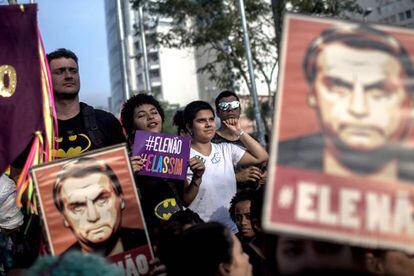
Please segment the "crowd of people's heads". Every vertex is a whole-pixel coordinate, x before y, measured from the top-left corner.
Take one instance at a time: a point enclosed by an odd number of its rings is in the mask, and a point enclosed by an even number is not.
[[[161,260],[166,266],[169,275],[251,275],[251,266],[248,261],[248,257],[243,251],[240,243],[230,230],[220,223],[213,222],[196,224],[185,229],[178,234],[171,237],[168,241],[168,254],[160,254]],[[159,253],[165,253],[162,246]]]
[[[156,247],[156,254],[165,265],[168,275],[253,275],[274,275],[331,274],[345,275],[350,272],[363,275],[365,272],[377,275],[410,275],[403,273],[414,271],[412,256],[398,251],[371,250],[280,233],[276,235],[263,232],[262,226],[263,200],[264,192],[263,185],[253,188],[240,188],[230,202],[229,215],[237,226],[238,232],[235,236],[229,228],[218,222],[206,222],[195,212],[190,209],[186,209],[175,212],[160,228],[160,232],[152,242]],[[371,29],[359,28],[357,33],[346,30],[333,29],[325,31],[320,38],[314,41],[308,49],[303,65],[307,81],[313,87],[318,71],[317,60],[322,51],[334,42],[359,49],[373,49],[388,53],[400,61],[406,74],[412,76],[414,71],[410,62],[407,63],[407,52],[389,36]],[[189,103],[174,115],[172,124],[177,128],[176,133],[181,136],[188,135],[196,142],[210,142],[216,134],[215,114],[223,121],[239,119],[241,112],[241,103],[237,94],[229,90],[223,90],[215,100],[215,109],[207,102],[198,100]],[[131,146],[137,129],[161,133],[165,118],[163,107],[152,95],[138,94],[125,101],[121,111],[121,123]],[[87,173],[98,173],[106,175],[109,180],[110,189],[117,199],[118,214],[123,203],[123,194],[119,181],[111,168],[93,160],[83,158],[66,164],[63,172],[59,175],[53,189],[53,200],[58,210],[64,214],[66,209],[61,197],[67,179],[83,178]],[[74,252],[60,256],[41,259],[30,271],[34,275],[50,275],[66,271],[66,266],[72,266],[74,262],[82,264],[78,268],[85,272],[113,275],[120,272],[103,264],[102,267],[88,266],[88,262],[98,264],[102,261],[92,256],[82,258]],[[74,53],[66,49],[59,49],[47,55],[49,64],[58,59],[72,59],[76,64],[69,68],[62,67],[65,73],[76,65],[77,72],[78,58]],[[114,229],[120,228],[120,218],[116,218]],[[72,222],[66,218],[69,228]],[[238,133],[239,137],[243,135],[243,131]],[[91,242],[85,238],[85,243]]]

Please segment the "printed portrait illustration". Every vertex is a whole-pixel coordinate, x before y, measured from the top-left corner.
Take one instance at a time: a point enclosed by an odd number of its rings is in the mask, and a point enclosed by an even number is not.
[[[293,14],[288,14],[285,18],[283,31],[281,59],[278,82],[278,94],[275,108],[270,165],[272,169],[266,186],[263,227],[266,231],[371,248],[399,249],[414,253],[413,225],[414,185],[413,101],[414,97],[414,32],[409,29]]]
[[[63,160],[34,169],[32,173],[35,179],[49,240],[52,253],[59,254],[72,250],[79,250],[85,253],[99,253],[105,256],[114,256],[141,247],[148,247],[148,241],[135,187],[132,179],[125,149],[120,147],[106,151],[102,151],[67,160]]]
[[[284,166],[314,170],[346,177],[355,176],[384,181],[414,181],[414,174],[412,167],[413,152],[409,145],[414,87],[414,72],[412,60],[412,34],[382,29],[365,24],[349,23],[334,24],[318,22],[306,25],[298,20],[291,20],[291,31],[286,39],[287,50],[281,87],[279,103],[281,111],[278,121],[280,125],[277,152],[277,163]]]

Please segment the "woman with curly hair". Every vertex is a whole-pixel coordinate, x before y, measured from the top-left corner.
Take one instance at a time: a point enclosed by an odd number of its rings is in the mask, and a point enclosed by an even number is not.
[[[146,221],[149,226],[150,230],[157,231],[157,227],[164,223],[175,212],[182,209],[182,205],[186,203],[189,191],[193,188],[185,181],[159,178],[155,177],[136,175],[136,182],[141,195],[142,205]],[[144,94],[137,94],[126,101],[121,112],[121,118],[122,124],[126,132],[128,142],[132,149],[136,130],[142,130],[161,133],[164,120],[164,111],[160,104],[154,97]],[[193,173],[192,182],[200,182],[204,169],[204,164],[199,160],[194,158],[189,161],[189,165]],[[147,161],[139,156],[134,156],[130,159],[135,172],[140,171]],[[170,214],[161,214],[156,207],[164,202],[169,202],[169,210]]]

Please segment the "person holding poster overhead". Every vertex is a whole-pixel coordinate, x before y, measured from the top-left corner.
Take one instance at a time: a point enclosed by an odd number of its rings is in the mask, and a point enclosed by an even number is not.
[[[268,155],[265,149],[255,140],[241,129],[239,120],[234,118],[223,121],[227,128],[233,132],[243,144],[246,149],[230,143],[225,143],[215,144],[211,142],[216,132],[215,120],[215,114],[213,109],[207,102],[199,101],[193,101],[184,108],[184,115],[186,126],[192,138],[191,158],[195,157],[201,160],[205,166],[205,171],[202,176],[201,183],[191,183],[194,187],[189,208],[198,213],[204,221],[215,221],[220,222],[229,227],[235,234],[237,231],[237,227],[231,219],[228,211],[229,209],[231,200],[236,193],[236,181],[234,169],[234,165],[260,164],[268,160]],[[194,173],[189,170],[187,176],[189,182],[192,178]]]
[[[322,171],[331,174],[346,176],[354,174],[365,176],[377,180],[402,180],[412,182],[414,178],[413,172],[409,170],[407,151],[401,150],[401,142],[407,135],[410,123],[410,113],[413,102],[412,98],[414,71],[409,55],[399,41],[388,33],[363,25],[358,25],[351,27],[342,27],[328,28],[308,46],[303,63],[303,68],[309,88],[307,103],[316,113],[323,133],[299,138],[279,143],[278,164]]]
[[[170,179],[166,179],[150,176],[136,175],[137,183],[141,196],[142,205],[146,221],[153,235],[158,231],[158,227],[170,218],[172,214],[182,209],[184,205],[188,205],[188,194],[195,188],[191,185],[179,180]],[[127,139],[131,148],[134,142],[135,131],[140,130],[161,133],[164,120],[164,111],[159,103],[154,97],[144,94],[138,94],[126,101],[121,112],[121,121],[127,135]],[[194,172],[194,177],[190,181],[197,183],[201,182],[201,176],[204,171],[204,164],[199,160],[194,158],[189,161],[189,166]],[[134,171],[137,172],[141,170],[147,161],[140,156],[132,156],[131,161]]]

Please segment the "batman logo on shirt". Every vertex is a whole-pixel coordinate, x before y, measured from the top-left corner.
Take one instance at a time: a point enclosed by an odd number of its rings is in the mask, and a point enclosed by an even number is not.
[[[155,214],[159,219],[167,221],[174,213],[180,210],[179,206],[178,206],[176,201],[175,198],[170,198],[166,199],[157,204],[154,211],[155,211]]]
[[[58,149],[52,152],[53,156],[59,158],[66,158],[75,156],[80,154],[89,150],[92,144],[90,139],[86,134],[80,133],[82,134],[76,134],[55,138],[55,140],[58,144]]]

